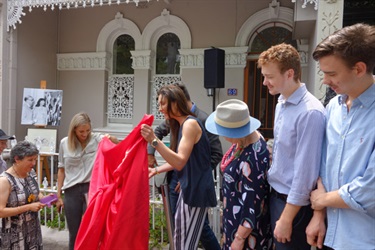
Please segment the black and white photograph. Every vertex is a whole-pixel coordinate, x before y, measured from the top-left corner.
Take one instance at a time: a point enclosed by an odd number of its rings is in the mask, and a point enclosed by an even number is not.
[[[21,123],[22,125],[51,126],[59,126],[61,117],[62,105],[62,97],[63,91],[61,90],[40,89],[32,88],[24,88],[23,99]]]

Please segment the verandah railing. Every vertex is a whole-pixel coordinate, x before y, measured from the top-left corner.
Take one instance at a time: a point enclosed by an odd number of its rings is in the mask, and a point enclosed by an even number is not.
[[[162,182],[163,176],[159,175],[150,179],[149,183],[150,187],[150,247],[155,247],[159,248],[165,246],[169,243],[168,238],[167,226],[165,216],[165,212],[163,207],[163,203],[161,195],[157,187]],[[47,195],[51,193],[57,193],[57,153],[41,153],[38,158],[38,162],[36,168],[41,191]],[[57,228],[60,230],[67,230],[67,223],[66,225],[64,210],[59,213],[54,205],[50,207],[46,207],[42,210],[39,213],[41,224],[48,227]],[[221,237],[221,209],[219,200],[220,194],[220,182],[219,184],[220,177],[217,173],[214,179],[215,179],[216,192],[218,201],[218,206],[210,209],[208,214],[211,227],[219,241]],[[51,175],[48,179],[46,175],[47,172]],[[44,171],[43,170],[48,167],[49,171]],[[48,166],[44,162],[48,160]]]

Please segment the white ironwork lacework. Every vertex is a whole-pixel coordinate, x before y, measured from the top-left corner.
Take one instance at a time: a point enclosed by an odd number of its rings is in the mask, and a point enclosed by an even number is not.
[[[306,8],[306,7],[308,3],[313,4],[314,4],[314,9],[317,10],[318,10],[318,6],[319,0],[300,0],[303,1],[302,8]],[[293,3],[297,2],[295,1],[297,0],[292,0]],[[324,0],[326,1],[328,0]]]
[[[66,9],[82,7],[85,8],[86,6],[90,7],[108,5],[114,4],[131,3],[135,3],[137,7],[141,2],[148,2],[152,0],[85,0],[81,1],[75,0],[8,0],[7,5],[7,31],[9,31],[11,27],[16,28],[16,24],[21,22],[21,16],[27,15],[23,11],[23,7],[29,7],[29,12],[31,12],[33,8],[39,7],[43,7],[45,12],[49,7],[52,11],[56,8],[63,9],[61,8],[66,8]]]
[[[133,110],[134,98],[133,94],[134,88],[134,75],[125,75],[127,76],[119,75],[113,75],[109,77],[108,84],[108,118],[123,119],[133,119]]]
[[[152,100],[151,99],[152,108],[152,114],[154,114],[155,121],[156,120],[162,120],[164,119],[164,115],[160,112],[158,111],[157,100],[157,91],[162,87],[166,85],[177,83],[181,83],[181,76],[179,75],[157,75],[153,77]]]

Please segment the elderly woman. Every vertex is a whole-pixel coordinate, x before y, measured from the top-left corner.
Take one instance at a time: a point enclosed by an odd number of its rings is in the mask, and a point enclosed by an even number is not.
[[[224,102],[218,105],[216,111],[209,116],[206,122],[206,129],[210,132],[224,137],[232,145],[223,158],[221,165],[221,169],[223,173],[223,249],[271,249],[272,241],[272,235],[270,221],[270,217],[268,209],[269,185],[266,178],[267,171],[269,167],[269,152],[267,149],[266,142],[257,130],[260,125],[260,121],[250,116],[247,104],[239,100],[231,99]]]
[[[34,144],[26,141],[19,141],[12,149],[10,153],[10,159],[12,166],[0,175],[0,227],[0,249],[43,249],[41,230],[37,212],[45,206],[45,205],[38,201],[44,196],[39,191],[38,184],[36,180],[37,176],[33,168],[36,163],[39,151]]]
[[[149,176],[151,177],[159,173],[176,169],[181,188],[176,206],[174,240],[174,249],[179,250],[197,249],[198,243],[208,209],[217,205],[214,187],[210,157],[210,148],[208,139],[203,126],[190,110],[187,105],[187,100],[182,90],[178,86],[170,85],[161,88],[158,92],[158,97],[159,111],[163,113],[171,128],[171,148],[169,148],[161,141],[156,137],[151,127],[147,125],[142,125],[141,132],[142,136],[160,153],[167,163],[159,167],[149,168]]]

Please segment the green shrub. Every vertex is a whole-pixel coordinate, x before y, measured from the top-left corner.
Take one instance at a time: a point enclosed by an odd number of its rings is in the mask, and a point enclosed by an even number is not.
[[[152,207],[153,205],[151,205],[149,211],[150,216],[149,217],[149,230],[150,234],[149,241],[149,245],[150,249],[152,248],[163,249],[161,248],[169,243],[168,239],[168,235],[166,218],[161,205],[154,205],[155,206],[154,213],[154,222],[153,219],[153,211]]]
[[[45,207],[46,211],[46,214],[44,209],[40,211],[40,220],[41,224],[51,228],[55,228],[59,230],[64,230],[65,228],[65,215],[64,211],[59,215],[55,206],[51,206],[53,207]],[[54,216],[53,219],[52,221],[51,219],[51,215],[52,211]],[[60,218],[60,226],[59,223],[59,216]]]

